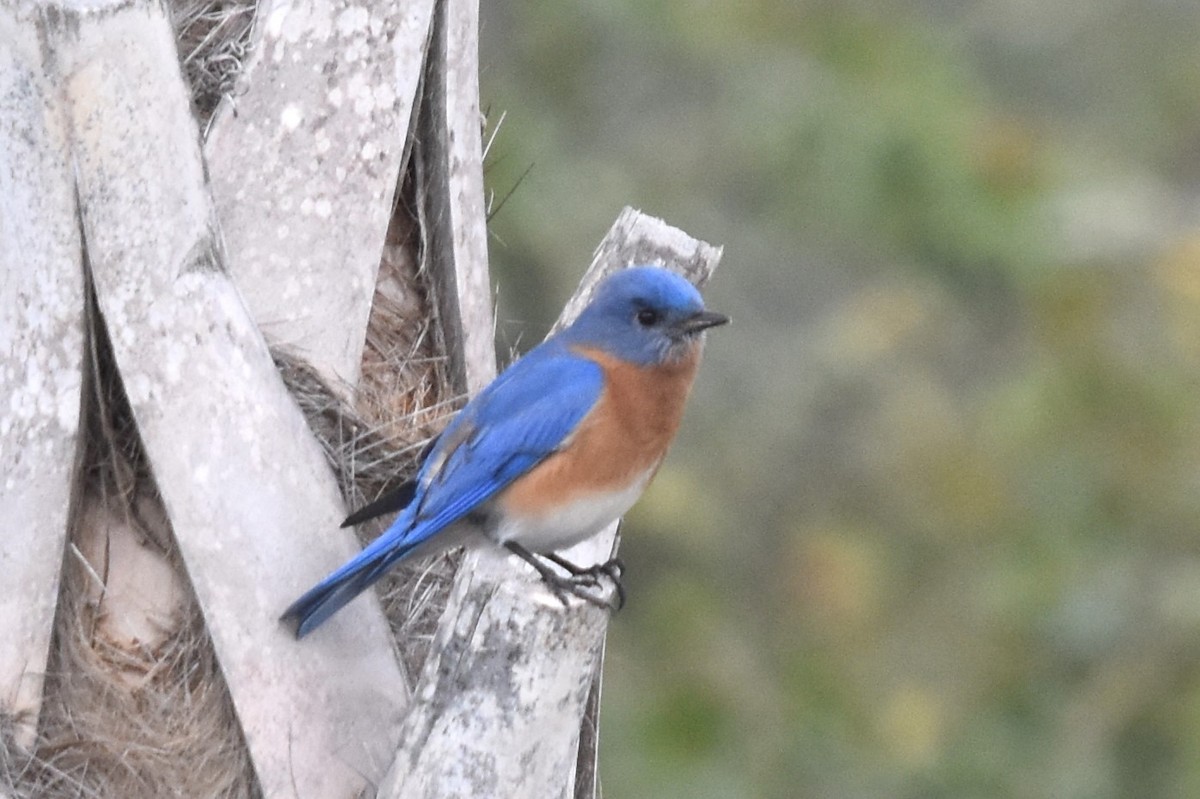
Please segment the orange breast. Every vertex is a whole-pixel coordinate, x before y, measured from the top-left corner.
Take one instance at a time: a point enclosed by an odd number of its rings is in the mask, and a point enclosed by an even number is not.
[[[688,356],[674,363],[650,367],[640,367],[628,364],[594,348],[578,348],[577,353],[598,363],[605,372],[605,387],[597,404],[580,425],[568,444],[516,481],[504,493],[502,500],[507,511],[524,515],[542,515],[563,504],[589,495],[621,490],[658,467],[677,431],[699,361],[700,348],[697,344]]]

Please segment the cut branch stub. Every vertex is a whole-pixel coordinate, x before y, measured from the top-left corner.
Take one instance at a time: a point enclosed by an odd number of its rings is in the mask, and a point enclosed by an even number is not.
[[[578,601],[565,609],[556,597],[521,580],[495,581],[495,574],[513,571],[499,551],[481,551],[460,568],[450,606],[456,613],[444,618],[412,709],[405,721],[401,745],[392,771],[382,784],[379,796],[409,799],[446,799],[469,796],[519,797],[568,797],[581,709],[591,682],[579,676],[593,674],[606,623],[606,613]]]

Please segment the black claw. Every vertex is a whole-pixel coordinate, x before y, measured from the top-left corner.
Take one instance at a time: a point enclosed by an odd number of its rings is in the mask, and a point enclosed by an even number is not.
[[[616,604],[613,610],[618,611],[624,607],[626,600],[626,590],[620,577],[621,571],[619,568],[616,574],[609,574],[614,585],[616,594]]]
[[[564,586],[560,583],[546,578],[546,575],[541,575],[543,581],[555,596],[563,605],[564,608],[569,607],[569,601],[567,597],[568,592]]]
[[[514,542],[507,542],[505,546],[532,566],[555,595],[565,606],[569,605],[565,594],[570,593],[596,606],[612,611],[620,610],[625,605],[626,593],[621,580],[625,565],[617,558],[588,567],[581,567],[554,553],[541,556],[568,571],[569,576],[562,576],[551,569],[540,558]],[[585,589],[600,587],[600,576],[606,577],[614,584],[616,602],[601,597]]]
[[[586,589],[598,587],[599,582],[595,576],[590,574],[573,575],[565,577],[548,572],[541,575],[544,582],[562,603],[564,607],[568,606],[567,593],[582,599],[595,606],[610,610],[615,609],[611,602]],[[624,589],[618,589],[622,594]]]
[[[616,603],[608,605],[613,612],[619,610],[624,606],[626,599],[626,592],[622,580],[624,573],[624,563],[618,558],[614,558],[601,564],[594,565],[585,571],[598,585],[601,576],[607,577],[613,584],[616,595]]]
[[[625,566],[623,562],[620,558],[615,557],[607,561],[592,568],[607,576],[614,581],[619,582],[623,576],[625,571]]]

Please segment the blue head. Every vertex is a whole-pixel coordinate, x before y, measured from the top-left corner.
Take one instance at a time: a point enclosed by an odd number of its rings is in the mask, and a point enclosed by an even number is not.
[[[684,278],[664,268],[640,265],[616,272],[601,283],[590,303],[562,336],[571,343],[595,346],[624,360],[644,366],[675,361],[691,352],[704,330],[728,322],[728,317],[706,310],[698,290]]]

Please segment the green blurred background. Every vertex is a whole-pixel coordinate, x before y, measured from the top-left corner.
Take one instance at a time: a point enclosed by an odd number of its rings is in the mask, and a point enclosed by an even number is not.
[[[624,528],[630,604],[611,625],[603,702],[602,775],[606,799],[658,797],[1045,797],[1200,797],[1200,74],[1200,4],[1184,0],[925,0],[482,3],[482,95],[492,126],[504,117],[486,161],[496,202],[517,186],[491,221],[502,348],[525,349],[541,337],[623,204],[638,206],[726,249],[707,299],[735,322],[713,334],[685,428],[668,464]]]

